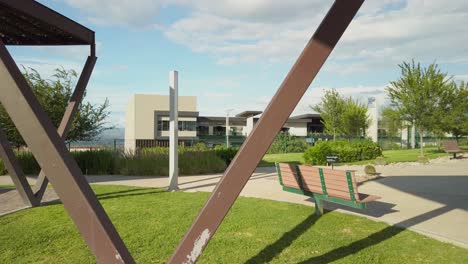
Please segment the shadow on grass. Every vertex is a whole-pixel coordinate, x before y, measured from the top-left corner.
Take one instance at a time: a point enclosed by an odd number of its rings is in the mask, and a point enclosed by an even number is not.
[[[123,197],[139,196],[143,195],[154,194],[164,193],[165,191],[164,189],[158,188],[160,189],[154,188],[138,188],[140,189],[135,189],[127,190],[112,192],[96,194],[96,197],[100,200],[113,199]],[[62,203],[59,199],[51,201],[41,203],[41,206],[47,206],[59,204],[63,204]]]
[[[390,226],[363,239],[354,242],[348,245],[337,248],[326,253],[322,255],[310,258],[299,263],[303,264],[307,264],[312,263],[316,264],[329,263],[340,259],[356,253],[368,247],[376,245],[397,235],[405,230],[403,227],[397,227],[402,226],[409,227],[445,213],[453,209],[453,208],[446,206],[439,208],[420,215],[396,224],[396,226]]]
[[[296,239],[310,228],[320,217],[314,214],[308,217],[295,227],[291,230],[283,234],[281,238],[272,244],[269,245],[261,251],[255,256],[250,259],[246,262],[247,264],[262,263],[267,263],[271,261],[275,257],[280,254],[283,250],[290,246]]]

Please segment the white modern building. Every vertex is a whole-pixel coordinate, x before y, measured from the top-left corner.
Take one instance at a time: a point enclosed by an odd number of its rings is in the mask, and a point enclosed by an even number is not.
[[[169,95],[143,94],[135,94],[129,100],[126,111],[125,130],[125,149],[128,151],[133,151],[138,148],[161,146],[167,146],[169,138]],[[222,144],[225,142],[226,130],[226,116],[200,116],[197,107],[197,96],[179,96],[179,109],[178,127],[179,142],[190,145],[196,142],[204,142],[210,145]],[[263,112],[259,111],[245,111],[229,118],[229,129],[230,141],[234,145],[240,145],[252,130]],[[299,116],[291,117],[281,130],[295,136],[304,137],[313,132],[323,132],[323,125],[319,114],[309,114]]]

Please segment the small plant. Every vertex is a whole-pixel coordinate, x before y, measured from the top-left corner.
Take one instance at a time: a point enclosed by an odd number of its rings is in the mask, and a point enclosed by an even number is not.
[[[377,165],[387,165],[387,163],[384,157],[383,156],[379,156],[381,157],[377,157],[374,161],[374,164]]]
[[[376,175],[377,173],[375,167],[371,165],[366,165],[364,169],[364,171],[366,174],[367,175]]]

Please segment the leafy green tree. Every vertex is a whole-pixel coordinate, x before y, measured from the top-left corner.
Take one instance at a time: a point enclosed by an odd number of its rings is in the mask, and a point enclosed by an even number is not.
[[[367,105],[363,104],[358,101],[353,99],[352,97],[347,97],[349,98],[343,99],[343,110],[341,116],[340,132],[349,139],[354,138],[358,138],[364,136],[366,131],[369,126],[370,122]]]
[[[341,127],[342,121],[342,116],[344,108],[344,101],[341,95],[334,89],[325,91],[325,95],[322,99],[322,102],[317,105],[310,107],[316,112],[320,113],[322,120],[323,118],[323,123],[325,127],[325,131],[333,135],[333,140],[336,141],[336,136],[339,132]]]
[[[401,115],[397,110],[390,106],[388,106],[382,109],[381,118],[381,123],[382,127],[386,130],[387,134],[390,138],[397,137],[403,127],[403,121],[401,117]]]
[[[58,127],[64,114],[65,110],[74,88],[77,74],[74,70],[56,69],[52,80],[45,80],[36,70],[29,68],[23,68],[24,72],[24,76],[37,98],[54,125]],[[66,141],[91,140],[97,137],[105,130],[113,128],[107,124],[106,120],[110,113],[108,110],[109,104],[107,98],[103,104],[98,105],[87,102],[80,105],[78,113],[73,121],[72,126]],[[17,147],[26,145],[24,141],[9,117],[4,108],[0,104],[0,127],[4,129],[11,144]]]
[[[450,89],[447,95],[446,100],[446,106],[443,115],[440,120],[440,130],[451,134],[455,137],[458,142],[460,137],[468,135],[468,83],[462,82],[458,85],[454,82],[450,85]]]
[[[426,68],[422,67],[420,63],[415,63],[413,59],[412,63],[405,62],[399,65],[402,74],[398,80],[390,82],[390,86],[386,88],[387,94],[391,101],[391,105],[401,114],[402,119],[413,123],[418,129],[420,136],[420,142],[421,156],[424,156],[423,144],[423,140],[424,133],[435,129],[444,112],[444,107],[446,104],[451,82],[446,73],[442,73],[435,63],[431,64]]]

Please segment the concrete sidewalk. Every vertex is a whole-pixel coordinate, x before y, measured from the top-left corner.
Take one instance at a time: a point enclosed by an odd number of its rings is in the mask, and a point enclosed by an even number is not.
[[[427,165],[411,164],[400,164],[377,167],[377,171],[382,173],[383,179],[367,182],[359,187],[360,192],[382,196],[380,200],[369,204],[366,210],[357,210],[328,203],[325,204],[325,208],[358,215],[395,225],[404,227],[437,239],[453,243],[468,249],[468,159],[450,161],[446,160],[437,161]],[[240,194],[246,197],[254,197],[301,204],[313,207],[313,202],[307,197],[282,191],[277,179],[277,175],[274,168],[258,168]],[[167,187],[168,177],[101,176],[87,176],[90,183],[110,185],[108,184],[148,187]],[[223,175],[188,176],[179,177],[180,189],[189,192],[203,191],[211,192]],[[12,184],[9,177],[0,177],[0,185]],[[362,169],[362,166],[350,166],[349,169]],[[3,193],[0,197],[0,207],[4,206],[2,199]],[[31,184],[36,180],[30,178]]]

